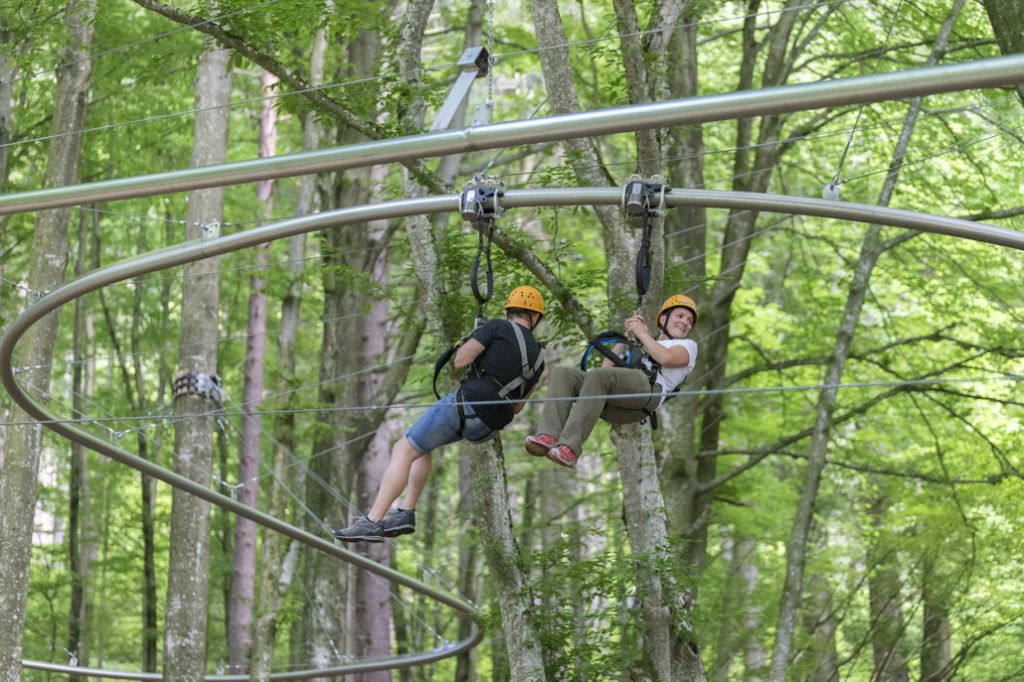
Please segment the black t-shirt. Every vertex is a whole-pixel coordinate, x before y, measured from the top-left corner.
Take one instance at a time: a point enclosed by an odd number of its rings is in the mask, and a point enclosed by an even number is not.
[[[471,337],[483,345],[485,349],[474,362],[476,373],[492,378],[499,387],[510,382],[523,373],[522,356],[517,338],[511,326],[517,323],[499,319],[492,319],[474,331]],[[533,366],[541,352],[541,347],[528,328],[519,325],[526,343],[528,365]],[[539,372],[510,394],[510,399],[519,399],[526,395],[539,381]]]

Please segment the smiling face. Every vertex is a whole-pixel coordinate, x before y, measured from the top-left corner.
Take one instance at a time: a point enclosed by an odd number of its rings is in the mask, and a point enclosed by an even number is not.
[[[689,333],[694,323],[694,314],[690,309],[683,307],[675,307],[659,318],[659,325],[667,329],[670,335],[674,338],[678,339],[685,338]]]

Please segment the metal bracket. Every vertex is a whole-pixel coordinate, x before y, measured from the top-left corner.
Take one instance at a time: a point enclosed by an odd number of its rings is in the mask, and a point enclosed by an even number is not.
[[[470,47],[465,49],[457,64],[461,70],[452,87],[445,101],[439,110],[430,129],[431,132],[446,130],[450,128],[457,112],[467,101],[471,85],[475,79],[487,75],[489,64],[489,54],[484,47]]]
[[[188,371],[178,375],[173,384],[173,397],[176,398],[187,395],[195,395],[212,401],[218,404],[222,402],[223,396],[220,377],[214,373],[210,374]]]
[[[490,176],[479,176],[466,183],[460,196],[459,209],[463,219],[470,222],[477,222],[491,220],[501,216],[504,211],[500,205],[500,199],[504,194],[505,187],[503,182],[498,178]]]
[[[638,175],[631,175],[623,189],[621,204],[624,211],[634,227],[643,227],[650,218],[663,215],[665,208],[665,195],[672,190],[668,180],[659,175],[646,179]]]

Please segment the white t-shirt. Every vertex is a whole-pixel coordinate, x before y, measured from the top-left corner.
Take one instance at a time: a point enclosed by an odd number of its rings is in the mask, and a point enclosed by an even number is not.
[[[664,394],[673,391],[683,382],[694,367],[696,362],[698,349],[696,342],[690,339],[666,339],[658,340],[659,344],[667,348],[679,346],[685,347],[689,354],[689,361],[687,365],[680,367],[661,367],[655,381],[661,386],[663,395],[662,402],[664,402]],[[651,363],[645,356],[644,363],[649,369]]]

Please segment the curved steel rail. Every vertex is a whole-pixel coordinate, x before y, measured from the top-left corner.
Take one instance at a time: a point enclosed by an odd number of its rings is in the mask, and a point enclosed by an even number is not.
[[[453,656],[473,648],[482,638],[480,613],[466,602],[234,500],[106,442],[60,419],[32,397],[17,383],[12,365],[14,348],[29,327],[49,313],[79,297],[104,286],[162,269],[257,245],[280,238],[346,224],[458,210],[459,196],[437,196],[352,207],[278,222],[220,238],[176,245],[88,273],[46,294],[14,320],[0,341],[0,380],[15,402],[33,417],[58,434],[185,491],[296,540],[312,548],[375,573],[473,617],[476,627],[469,637],[445,648],[394,657],[360,661],[329,668],[272,674],[273,680],[296,680],[358,672],[414,666]],[[960,219],[876,206],[781,195],[703,190],[673,190],[665,199],[669,207],[685,205],[743,209],[814,216],[894,226],[942,234],[1024,250],[1024,233]],[[507,191],[502,201],[505,207],[588,205],[617,205],[622,191],[614,187]],[[158,674],[91,669],[25,660],[25,668],[114,679],[157,680]],[[218,675],[205,678],[216,682],[243,682],[247,675]]]
[[[413,160],[456,153],[662,127],[689,125],[741,117],[792,112],[837,105],[876,102],[973,88],[1015,85],[1024,81],[1024,54],[888,73],[719,94],[647,104],[618,107],[416,135],[272,157],[0,196],[0,214],[11,213],[257,181],[266,179]]]

